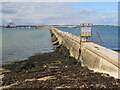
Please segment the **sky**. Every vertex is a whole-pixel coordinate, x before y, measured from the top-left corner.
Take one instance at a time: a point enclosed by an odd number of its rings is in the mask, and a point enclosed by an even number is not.
[[[95,24],[103,25],[117,25],[118,23],[118,3],[116,2],[2,2],[2,9],[0,12],[2,16],[1,18],[2,22],[2,25],[6,25],[11,19],[16,25],[79,25],[80,23],[87,22]]]

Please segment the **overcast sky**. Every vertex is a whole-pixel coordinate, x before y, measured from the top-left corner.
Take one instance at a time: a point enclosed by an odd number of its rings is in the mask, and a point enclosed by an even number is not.
[[[55,24],[62,25],[66,24],[73,25],[79,24],[83,22],[90,22],[94,24],[112,24],[117,25],[118,23],[118,3],[116,2],[25,2],[7,2],[2,2],[2,23],[3,25],[7,24],[9,20],[13,20],[11,21],[18,25],[28,24],[31,25],[57,25]]]

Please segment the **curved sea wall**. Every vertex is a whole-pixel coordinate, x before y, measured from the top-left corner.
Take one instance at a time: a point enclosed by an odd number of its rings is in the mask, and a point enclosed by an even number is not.
[[[74,57],[79,63],[80,61],[82,65],[89,68],[90,69],[98,72],[107,73],[112,76],[116,78],[120,78],[120,63],[118,59],[119,53],[109,49],[96,44],[92,42],[86,42],[80,43],[80,38],[71,34],[70,34],[66,32],[61,31],[55,28],[52,28],[51,30],[52,38],[56,37],[57,39],[53,41],[53,44],[56,44],[56,48],[57,47],[62,44],[63,45],[69,50],[70,56]]]

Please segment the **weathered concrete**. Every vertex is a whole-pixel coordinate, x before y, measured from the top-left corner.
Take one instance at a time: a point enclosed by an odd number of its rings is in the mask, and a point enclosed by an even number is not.
[[[63,32],[57,29],[53,28],[52,30],[51,28],[52,33],[55,35],[58,40],[54,43],[58,43],[58,41],[60,46],[61,44],[65,46],[69,51],[71,56],[73,57],[82,63],[82,65],[83,65],[95,71],[106,73],[108,73],[108,74],[117,78],[120,78],[120,63],[118,59],[119,53],[116,52],[101,46],[96,44],[92,42],[88,42],[80,44],[80,38],[78,37],[65,32]]]

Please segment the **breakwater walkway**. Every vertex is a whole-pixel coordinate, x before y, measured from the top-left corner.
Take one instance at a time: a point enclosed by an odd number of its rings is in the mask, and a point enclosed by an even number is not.
[[[55,43],[57,48],[59,45],[63,45],[69,50],[70,54],[70,56],[74,57],[77,61],[82,63],[83,66],[87,67],[92,70],[104,73],[107,73],[112,76],[116,78],[120,78],[120,68],[119,55],[120,57],[119,53],[116,52],[107,48],[103,47],[92,42],[85,42],[80,44],[80,38],[71,34],[61,31],[55,28],[51,28],[52,37],[54,38],[54,37],[58,38],[52,43],[55,45]]]

